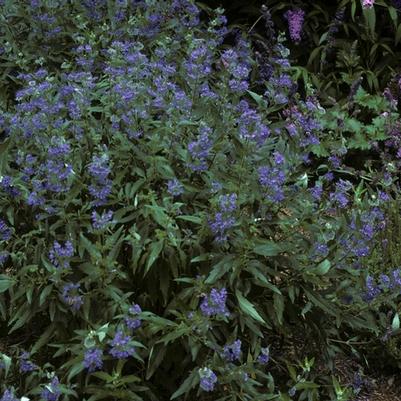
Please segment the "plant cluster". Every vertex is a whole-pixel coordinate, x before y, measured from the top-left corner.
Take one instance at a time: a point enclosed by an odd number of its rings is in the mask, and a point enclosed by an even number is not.
[[[373,262],[394,242],[385,240],[397,231],[390,212],[397,201],[399,116],[392,97],[371,96],[357,87],[350,102],[323,108],[313,87],[300,94],[283,36],[272,31],[263,56],[242,31],[229,28],[222,9],[210,10],[189,0],[44,1],[16,2],[5,0],[0,9],[2,28],[10,32],[2,62],[11,66],[2,79],[8,90],[1,107],[0,122],[4,138],[0,150],[0,401],[137,400],[278,400],[350,400],[354,393],[326,371],[319,375],[315,362],[328,367],[342,344],[363,353],[360,339],[369,337],[374,345],[399,330],[398,297],[401,282],[400,274],[390,253],[379,273]],[[350,151],[367,147],[380,153],[380,163],[366,163],[363,177],[345,162]],[[300,40],[303,12],[287,12],[293,40]],[[28,30],[28,38],[19,57],[15,47]],[[34,51],[41,49],[34,62]]]

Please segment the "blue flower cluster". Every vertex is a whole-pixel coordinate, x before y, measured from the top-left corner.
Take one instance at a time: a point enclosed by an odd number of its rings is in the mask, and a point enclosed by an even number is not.
[[[69,260],[74,254],[74,247],[71,241],[66,241],[63,247],[58,241],[54,241],[52,249],[49,252],[49,258],[55,267],[61,269],[70,269],[70,264]]]
[[[268,347],[266,347],[261,349],[261,352],[257,359],[257,360],[260,364],[264,365],[268,363],[270,359],[270,351]]]
[[[70,263],[69,259],[74,255],[74,248],[72,242],[68,240],[65,243],[63,247],[58,241],[54,241],[53,246],[49,252],[49,258],[52,263],[56,268],[61,269],[70,269]]]
[[[101,230],[109,225],[112,221],[113,215],[113,211],[109,210],[110,211],[104,212],[100,215],[95,211],[92,212],[92,225],[95,230]]]
[[[38,369],[38,366],[29,360],[30,356],[31,355],[27,352],[22,352],[20,356],[20,362],[19,360],[20,368],[20,372],[23,373],[27,373],[32,371]]]
[[[0,397],[0,401],[20,401],[19,399],[15,397],[13,392],[11,390],[7,389],[6,389],[3,394],[1,398]]]
[[[62,301],[68,305],[75,311],[79,310],[83,304],[83,298],[81,295],[77,295],[80,287],[79,283],[73,284],[75,283],[69,283],[65,285],[64,285],[61,296]]]
[[[12,236],[12,232],[10,228],[7,225],[4,220],[0,220],[0,240],[4,241],[8,241],[11,237]]]
[[[89,372],[93,372],[97,370],[102,369],[103,365],[103,351],[98,348],[94,347],[89,349],[85,351],[83,365]]]
[[[217,377],[215,373],[210,369],[206,367],[205,368],[199,369],[200,381],[200,387],[203,391],[208,392],[209,392],[213,391],[217,382]]]
[[[128,329],[134,330],[140,327],[142,323],[140,318],[135,317],[142,312],[141,308],[138,304],[134,304],[129,308],[128,313],[124,318],[124,320],[125,324]]]
[[[239,360],[241,353],[241,340],[238,339],[231,344],[228,344],[224,346],[222,355],[225,360],[232,362],[236,360]]]
[[[117,331],[114,336],[113,340],[109,341],[111,348],[109,352],[114,358],[120,359],[124,359],[130,356],[134,355],[135,350],[133,346],[130,345],[130,341],[132,340],[130,336],[125,336],[122,331]]]
[[[220,196],[219,201],[219,211],[215,213],[213,220],[210,220],[209,223],[211,230],[215,236],[215,240],[218,242],[222,242],[227,241],[228,237],[227,231],[235,225],[236,221],[234,215],[233,215],[237,208],[237,194],[233,193],[234,194]]]
[[[41,392],[41,397],[46,401],[58,401],[61,395],[60,383],[58,377],[54,376],[49,384],[44,387],[44,388]]]
[[[208,317],[215,316],[224,316],[228,317],[230,314],[226,306],[227,295],[227,291],[224,287],[220,291],[214,288],[213,288],[208,296],[205,295],[201,303],[200,307],[202,314]]]
[[[91,162],[88,167],[89,172],[94,181],[89,187],[89,192],[95,200],[91,202],[93,206],[98,206],[104,205],[107,199],[111,192],[112,186],[112,181],[109,177],[110,172],[111,174],[111,169],[109,165],[109,157],[106,149],[104,153],[99,156],[94,155]]]

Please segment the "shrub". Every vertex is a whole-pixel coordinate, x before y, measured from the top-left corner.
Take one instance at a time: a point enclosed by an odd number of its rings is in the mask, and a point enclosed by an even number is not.
[[[326,362],[340,349],[334,341],[350,332],[365,331],[379,335],[381,328],[366,304],[366,282],[370,284],[368,272],[361,267],[380,244],[388,199],[385,184],[363,190],[345,177],[316,173],[311,160],[323,137],[324,112],[312,90],[304,97],[295,91],[287,50],[279,37],[271,48],[269,74],[263,95],[250,90],[249,77],[255,66],[249,41],[239,32],[232,34],[234,46],[223,45],[227,30],[221,10],[202,13],[191,1],[91,2],[86,14],[66,14],[66,26],[77,16],[79,30],[72,36],[75,58],[61,64],[60,71],[41,68],[17,75],[23,85],[16,93],[16,105],[2,112],[2,125],[7,135],[1,152],[1,238],[0,313],[5,325],[0,332],[4,344],[2,378],[3,400],[15,394],[47,400],[97,399],[158,400],[183,398],[257,400],[332,397],[345,400],[351,392],[311,371],[316,356],[322,355]],[[287,348],[299,332],[306,347],[298,365]],[[47,2],[40,6],[44,16],[48,10],[63,14]]]

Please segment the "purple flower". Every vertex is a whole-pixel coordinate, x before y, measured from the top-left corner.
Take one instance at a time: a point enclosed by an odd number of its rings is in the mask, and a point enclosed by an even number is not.
[[[381,274],[380,277],[380,281],[382,288],[389,289],[391,286],[391,280],[389,276],[385,274]]]
[[[224,346],[223,351],[223,356],[227,361],[231,361],[239,360],[241,352],[241,340],[238,339],[231,344]]]
[[[108,166],[109,159],[108,155],[105,153],[100,156],[93,156],[92,160],[88,167],[89,172],[91,175],[98,183],[103,184],[106,182],[107,178],[111,171],[109,165]]]
[[[283,15],[287,18],[290,35],[291,39],[296,43],[299,43],[301,40],[301,35],[303,23],[304,21],[305,13],[302,9],[299,9],[295,10],[289,10]]]
[[[234,193],[229,195],[222,195],[219,200],[220,210],[214,215],[214,219],[209,221],[209,223],[211,230],[215,236],[215,240],[218,242],[225,242],[228,238],[227,231],[235,225],[236,221],[232,214],[237,208],[236,201],[238,196]]]
[[[9,252],[5,251],[1,251],[0,254],[0,266],[1,266],[5,263],[9,256]]]
[[[41,397],[46,401],[58,401],[59,397],[61,396],[61,392],[59,384],[59,380],[57,376],[54,376],[52,380],[49,384],[45,386],[41,393]]]
[[[188,78],[194,81],[199,80],[205,77],[211,73],[212,69],[212,61],[211,54],[206,44],[207,43],[199,43],[191,52],[188,58],[184,63]]]
[[[19,399],[15,397],[12,391],[8,389],[6,389],[1,398],[0,401],[19,401]]]
[[[395,286],[401,287],[401,280],[400,273],[400,269],[396,269],[392,271],[392,281],[391,288],[397,287]]]
[[[83,300],[81,295],[77,295],[77,293],[80,287],[79,283],[75,284],[71,283],[67,283],[63,288],[62,295],[61,293],[61,298],[63,302],[67,304],[75,311],[79,310],[80,308],[83,304]]]
[[[199,369],[200,381],[200,387],[203,391],[210,392],[214,390],[215,385],[217,382],[217,377],[214,372],[210,369],[205,367],[206,368]]]
[[[188,150],[192,158],[196,162],[189,165],[193,171],[203,171],[207,170],[206,160],[212,147],[213,143],[209,136],[212,130],[208,127],[201,127],[200,134],[197,140],[192,142],[188,146]]]
[[[30,354],[27,352],[22,352],[20,356],[20,372],[23,373],[27,373],[37,369],[38,367],[37,365],[33,363],[29,360]]]
[[[91,162],[88,167],[89,172],[92,177],[94,181],[89,187],[89,192],[95,200],[91,203],[95,206],[101,206],[106,202],[107,198],[111,192],[112,184],[112,180],[108,178],[111,171],[109,164],[109,157],[107,153],[103,153],[102,155],[98,156],[94,155]]]
[[[0,187],[7,193],[11,196],[14,197],[19,196],[20,194],[19,190],[15,188],[12,178],[9,176],[2,176],[4,177],[0,178]]]
[[[121,331],[117,331],[112,341],[109,341],[109,343],[112,347],[109,352],[113,357],[120,359],[124,359],[129,357],[133,355],[135,351],[134,347],[130,346],[129,344],[131,340],[131,336],[124,336],[124,333]]]
[[[315,201],[320,201],[321,198],[323,193],[323,187],[321,182],[317,182],[314,187],[309,189],[310,192],[312,196]]]
[[[110,210],[106,212],[103,212],[101,216],[95,211],[92,212],[92,225],[94,229],[99,230],[100,230],[106,227],[106,226],[113,221],[111,221],[113,216],[113,211]]]
[[[48,154],[50,157],[59,158],[63,156],[65,156],[69,154],[71,150],[70,143],[66,142],[64,138],[60,137],[52,137],[51,140],[51,145],[48,149]]]
[[[270,134],[270,130],[263,122],[260,114],[255,110],[250,107],[249,103],[245,100],[241,100],[237,106],[235,110],[239,113],[239,117],[236,120],[238,126],[240,137],[244,139],[256,142],[258,145],[262,145]]]
[[[49,253],[49,258],[50,260],[56,268],[61,268],[66,269],[70,267],[69,261],[68,259],[72,257],[74,253],[73,245],[71,241],[66,241],[64,247],[58,242],[55,240],[53,246]]]
[[[140,327],[141,325],[141,319],[140,319],[134,317],[142,312],[141,308],[138,304],[134,304],[129,308],[128,312],[128,316],[125,316],[124,320],[125,324],[129,329],[134,330]]]
[[[12,236],[12,232],[5,222],[5,221],[0,219],[0,240],[4,241],[8,241],[11,237]]]
[[[323,258],[327,256],[329,251],[327,244],[323,243],[316,243],[313,250],[313,257],[316,258]]]
[[[335,203],[337,203],[340,208],[345,208],[349,202],[348,196],[347,195],[347,191],[348,191],[352,188],[352,184],[348,181],[340,179],[338,183],[337,181],[335,192],[330,193],[330,200]]]
[[[93,372],[102,368],[103,366],[103,361],[102,359],[103,355],[103,351],[100,349],[95,347],[90,349],[89,349],[85,352],[84,357],[83,365],[89,372]]]
[[[364,301],[369,302],[369,303],[375,299],[381,292],[381,291],[380,287],[376,285],[373,278],[369,274],[366,279],[366,290],[363,296]]]
[[[270,352],[268,347],[264,347],[266,348],[262,348],[261,351],[260,355],[259,355],[257,360],[260,364],[264,365],[268,363],[270,358]]]
[[[205,295],[200,306],[202,314],[208,317],[213,316],[229,316],[229,312],[226,307],[227,291],[224,287],[220,291],[213,288],[208,296]]]
[[[178,196],[182,194],[184,191],[183,185],[176,178],[172,180],[169,180],[167,184],[168,186],[167,192],[168,191],[170,195],[174,196]]]
[[[268,200],[272,202],[277,203],[281,202],[285,198],[284,191],[284,184],[286,180],[286,175],[284,171],[277,167],[262,166],[258,169],[259,177],[259,181],[266,191],[265,195]]]

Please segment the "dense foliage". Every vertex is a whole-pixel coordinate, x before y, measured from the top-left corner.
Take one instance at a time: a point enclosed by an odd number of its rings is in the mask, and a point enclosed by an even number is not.
[[[350,400],[362,388],[343,384],[331,373],[335,356],[348,351],[365,358],[372,354],[398,366],[400,359],[396,337],[400,330],[398,298],[401,284],[397,245],[399,226],[397,176],[401,151],[398,105],[393,93],[373,94],[355,83],[350,94],[325,105],[312,84],[299,87],[284,36],[276,33],[268,8],[262,8],[261,22],[270,33],[265,37],[249,37],[246,31],[228,26],[222,9],[211,10],[190,0],[72,1],[55,0],[22,2],[5,1],[1,5],[3,88],[0,121],[3,139],[0,147],[0,379],[1,400],[185,400]],[[286,18],[307,18],[298,10],[289,9]],[[296,28],[289,32],[295,42],[303,40]]]
[[[223,5],[231,22],[245,26],[257,37],[267,38],[268,34],[260,16],[260,9],[263,4],[267,5],[277,30],[285,32],[289,41],[288,46],[291,51],[291,59],[300,84],[312,82],[325,104],[331,96],[336,99],[348,96],[353,83],[361,79],[366,90],[375,91],[383,91],[394,76],[400,74],[399,61],[400,56],[401,26],[400,16],[401,4],[400,0],[360,0],[314,1],[250,0],[246,2],[239,0],[222,0],[217,3]],[[216,5],[215,1],[205,1],[210,5]],[[393,82],[394,90],[398,90]]]

